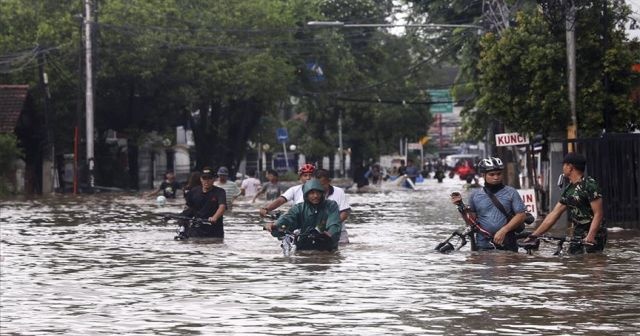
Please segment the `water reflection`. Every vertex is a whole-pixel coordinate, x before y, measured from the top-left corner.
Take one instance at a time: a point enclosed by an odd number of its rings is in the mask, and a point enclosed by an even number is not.
[[[50,198],[2,202],[0,210],[1,277],[0,324],[3,334],[51,335],[55,334],[102,335],[247,334],[355,335],[372,334],[442,335],[515,334],[552,335],[563,334],[633,334],[640,329],[639,271],[638,232],[612,232],[607,254],[572,257],[553,257],[554,244],[544,244],[535,256],[505,252],[471,253],[467,248],[445,256],[432,249],[463,222],[447,200],[447,195],[462,188],[459,181],[446,179],[443,185],[429,180],[415,192],[403,191],[349,195],[354,211],[348,225],[352,243],[333,253],[301,253],[284,258],[277,240],[261,230],[257,209],[261,204],[241,203],[225,219],[225,240],[174,241],[175,224],[162,221],[156,213],[181,211],[179,201],[161,207],[132,195],[58,196]]]

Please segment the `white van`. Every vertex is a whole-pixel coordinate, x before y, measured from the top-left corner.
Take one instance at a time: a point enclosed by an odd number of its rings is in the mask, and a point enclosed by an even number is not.
[[[462,159],[468,159],[473,160],[474,164],[478,162],[480,158],[478,154],[452,154],[454,155],[449,155],[445,157],[445,164],[450,168],[454,167],[457,162]]]

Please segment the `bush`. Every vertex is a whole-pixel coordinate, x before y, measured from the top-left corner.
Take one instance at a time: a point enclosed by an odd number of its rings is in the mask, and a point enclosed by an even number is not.
[[[13,188],[9,185],[11,180],[10,175],[13,171],[15,160],[22,158],[23,154],[21,150],[18,146],[18,140],[14,134],[4,133],[0,133],[0,195],[7,195]]]
[[[296,172],[289,171],[285,172],[287,173],[281,174],[280,173],[279,180],[284,181],[296,181],[300,178],[299,177]]]

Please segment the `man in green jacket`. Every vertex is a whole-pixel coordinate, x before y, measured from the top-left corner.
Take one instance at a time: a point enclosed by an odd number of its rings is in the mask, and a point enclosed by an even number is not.
[[[277,237],[283,236],[285,231],[292,232],[299,229],[299,233],[296,239],[296,248],[299,250],[333,250],[337,249],[338,244],[341,232],[341,225],[338,204],[334,201],[326,199],[324,195],[324,189],[321,183],[316,179],[311,179],[303,185],[304,202],[296,204],[285,214],[280,217],[276,222],[265,225],[265,229],[271,232],[272,236]]]

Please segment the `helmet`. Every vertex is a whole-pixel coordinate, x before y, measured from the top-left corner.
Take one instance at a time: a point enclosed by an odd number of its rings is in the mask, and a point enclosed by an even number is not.
[[[315,172],[316,167],[312,164],[311,164],[308,163],[301,166],[298,171],[298,174],[307,174],[307,173],[311,174]]]
[[[504,165],[501,159],[496,157],[490,157],[488,158],[482,159],[478,164],[478,171],[481,173],[485,173],[491,171],[499,170],[503,170],[504,169]]]

